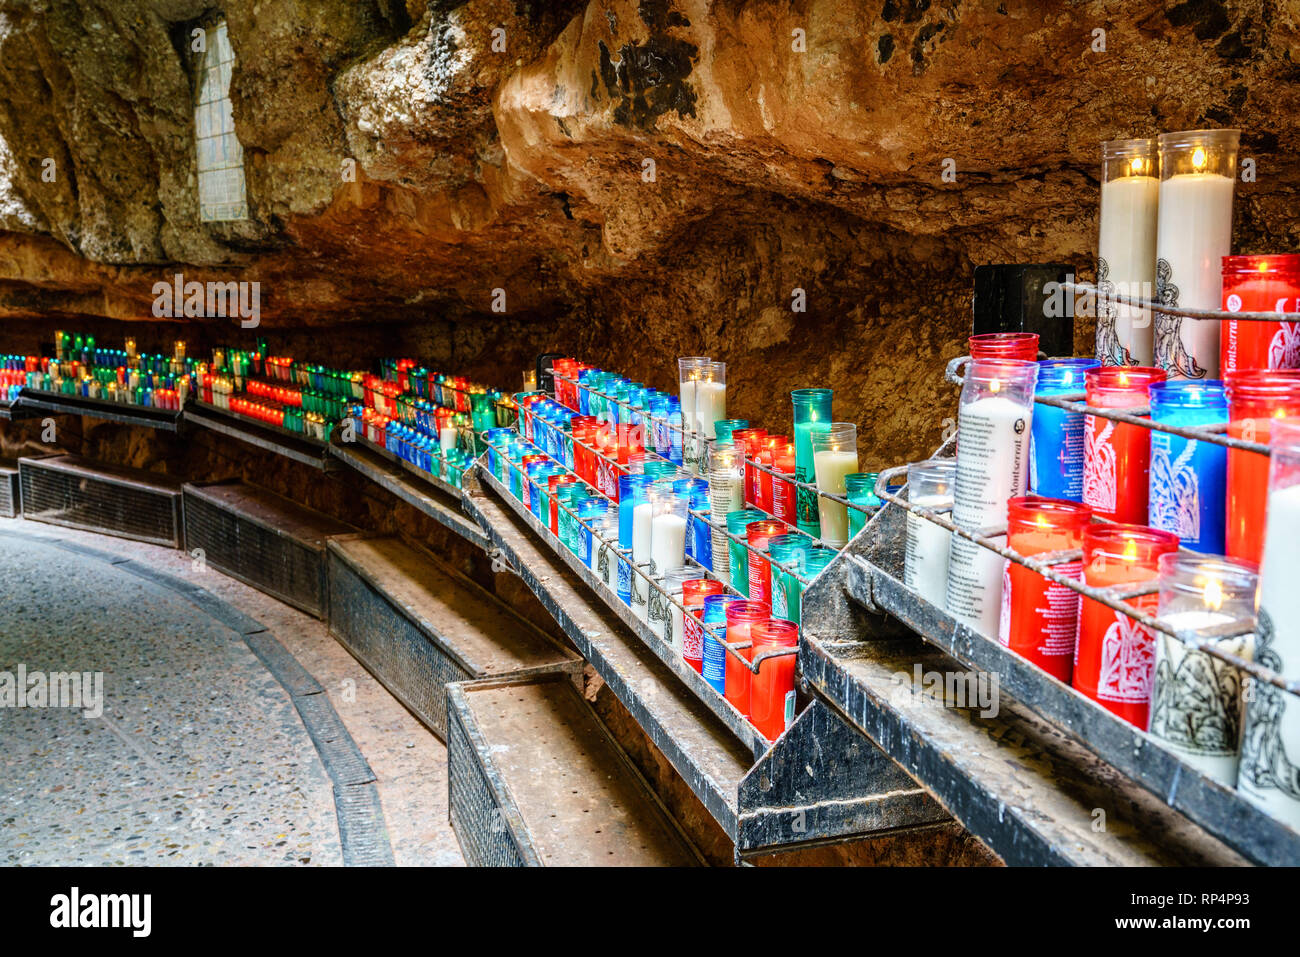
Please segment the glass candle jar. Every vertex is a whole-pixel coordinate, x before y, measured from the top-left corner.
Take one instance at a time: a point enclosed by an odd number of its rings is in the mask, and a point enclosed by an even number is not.
[[[955,524],[972,531],[1004,524],[1008,499],[1025,493],[1028,476],[1028,448],[1038,363],[1016,360],[975,360],[967,369],[959,405],[957,466],[952,517]],[[1002,597],[1003,559],[996,553],[958,536],[952,536],[949,551],[948,577],[945,607],[949,614],[984,635],[996,638]]]
[[[775,510],[773,476],[772,472],[765,470],[774,468],[777,449],[789,445],[788,436],[768,435],[762,441],[761,446],[755,457],[759,464],[767,468],[753,468],[754,488],[754,505],[764,511],[774,514]]]
[[[633,599],[634,582],[639,576],[634,575],[628,555],[632,556],[631,561],[648,561],[649,541],[649,530],[651,513],[648,507],[648,488],[652,480],[647,476],[627,475],[619,478],[619,499],[618,506],[620,547],[624,553],[619,562],[617,591],[621,599],[635,610]],[[636,509],[641,506],[647,506],[642,514],[641,531],[642,558],[636,559]]]
[[[716,439],[716,423],[726,419],[726,363],[714,361],[701,370],[701,378],[696,387],[696,418],[698,425],[698,430],[706,441]]]
[[[741,451],[731,444],[719,442],[714,448],[710,461],[708,479],[710,510],[712,516],[724,516],[744,508],[743,491],[744,474]],[[730,583],[731,576],[727,545],[728,540],[724,528],[715,526],[711,531],[713,563],[712,567],[715,574],[724,581]]]
[[[1265,444],[1270,443],[1271,424],[1281,417],[1300,416],[1300,370],[1249,370],[1231,373],[1225,381],[1229,407],[1229,436]],[[1226,537],[1226,555],[1255,564],[1262,559],[1270,461],[1268,456],[1252,451],[1230,449],[1227,454]]]
[[[1300,418],[1273,421],[1270,439],[1272,453],[1267,504],[1267,520],[1260,574],[1255,660],[1291,681],[1300,677],[1300,591],[1296,585],[1300,572]],[[1300,700],[1282,690],[1254,679],[1248,698],[1237,788],[1247,798],[1293,828],[1300,830],[1300,795],[1296,770],[1300,765]]]
[[[1210,310],[1219,309],[1222,301],[1222,259],[1231,253],[1233,191],[1237,174],[1238,130],[1188,130],[1159,136],[1160,176],[1157,245],[1157,300],[1165,305]],[[1167,371],[1170,378],[1218,378],[1219,372],[1220,323],[1213,320],[1198,320],[1156,313],[1153,318],[1155,365]]]
[[[682,603],[685,609],[685,616],[683,620],[683,646],[682,653],[684,660],[698,672],[702,674],[703,631],[700,626],[706,597],[722,595],[724,585],[718,580],[697,578],[684,581],[682,588]]]
[[[846,496],[852,504],[859,507],[848,509],[849,539],[854,538],[863,527],[871,515],[862,509],[881,507],[881,502],[875,492],[875,485],[879,474],[875,472],[861,472],[845,475]]]
[[[683,446],[684,466],[693,474],[698,474],[701,444],[697,434],[699,430],[696,414],[697,407],[696,398],[698,383],[705,375],[711,362],[710,357],[682,357],[678,359],[679,379],[679,396],[684,436]]]
[[[798,644],[798,628],[793,622],[780,620],[754,622],[750,628],[751,660],[758,660],[757,672],[751,675],[749,716],[752,724],[766,740],[775,741],[793,722],[795,707],[795,655],[790,654],[761,659],[762,654],[796,649]]]
[[[1148,732],[1206,775],[1230,788],[1236,785],[1243,713],[1242,687],[1246,676],[1233,666],[1162,633],[1156,633],[1156,664]],[[1253,625],[1258,577],[1254,566],[1217,557],[1175,553],[1161,556],[1158,616],[1162,623],[1181,633],[1240,623]],[[1215,641],[1219,649],[1250,660],[1255,641],[1250,634]]]
[[[733,434],[737,431],[748,428],[749,424],[748,420],[740,419],[725,419],[715,423],[715,441],[718,443],[728,442],[732,440]]]
[[[1097,517],[1118,522],[1142,524],[1147,521],[1151,430],[1089,414],[1085,418],[1084,475],[1082,501],[1091,507]],[[1090,370],[1085,374],[1086,403],[1094,407],[1113,409],[1141,408],[1148,405],[1148,389],[1151,384],[1166,381],[1164,370],[1148,367],[1104,367]]]
[[[766,429],[756,428],[746,428],[733,431],[731,439],[737,450],[741,451],[744,470],[743,490],[744,504],[757,507],[757,491],[759,470],[755,469],[752,462],[759,454],[767,434]]]
[[[1036,402],[1032,421],[1029,488],[1030,492],[1044,496],[1080,501],[1082,495],[1084,463],[1084,415]],[[1084,358],[1045,359],[1039,362],[1039,374],[1035,391],[1036,396],[1061,396],[1083,393],[1085,372],[1100,365],[1099,360]]]
[[[727,630],[726,611],[729,605],[744,600],[735,596],[724,594],[706,596],[704,600],[704,609],[701,617],[702,629],[702,676],[721,695],[725,695],[725,664],[724,659],[727,654],[721,643],[727,640]]]
[[[857,452],[857,426],[853,423],[833,422],[811,432],[814,461],[814,472],[818,491],[842,496],[846,494],[845,477],[858,471],[859,463]],[[821,539],[828,547],[843,547],[849,539],[847,508],[839,502],[819,496],[819,522]]]
[[[685,549],[689,499],[676,494],[670,487],[665,489],[651,488],[648,499],[652,512],[650,539],[650,574],[655,577],[665,574],[668,570],[682,567],[685,563]]]
[[[772,580],[772,570],[767,554],[768,543],[774,537],[783,535],[788,527],[778,521],[769,519],[763,519],[746,524],[744,535],[750,547],[746,549],[748,566],[747,571],[748,595],[753,600],[771,604]]]
[[[805,548],[802,555],[800,573],[803,579],[810,583],[839,555],[838,550],[819,546]],[[790,575],[787,586],[787,596],[790,618],[797,624],[801,624],[802,593],[807,586],[802,581]]]
[[[695,579],[697,572],[690,566],[668,571],[659,582],[663,593],[657,591],[652,598],[648,621],[655,633],[671,646],[676,654],[682,655],[684,648],[684,619],[682,606],[684,582]]]
[[[750,600],[732,602],[726,607],[727,642],[733,646],[749,644],[751,640],[751,626],[756,623],[771,620],[771,607],[767,602]],[[726,700],[742,715],[748,717],[750,712],[750,696],[752,672],[733,654],[714,642],[715,647],[723,656],[724,685]],[[752,647],[736,649],[746,662],[752,660]],[[705,674],[710,672],[709,654],[706,647]]]
[[[1199,552],[1222,554],[1225,546],[1226,448],[1217,444],[1189,439],[1153,430],[1150,437],[1151,445],[1148,520],[1150,526],[1177,534],[1183,547]],[[1152,385],[1149,390],[1152,421],[1172,426],[1195,427],[1227,425],[1228,405],[1223,383],[1216,380],[1177,380]]]
[[[746,529],[749,524],[768,517],[757,509],[747,508],[727,513],[725,521],[728,534],[727,546],[730,586],[744,596],[749,598],[748,563],[748,550],[744,545],[729,536],[734,536],[746,541]],[[718,559],[715,552],[715,564]]]
[[[1150,633],[1129,616],[1088,598],[1081,598],[1079,632],[1071,684],[1076,690],[1140,729],[1147,729],[1151,686],[1154,673],[1154,641]],[[1128,524],[1097,524],[1085,530],[1083,545],[1083,581],[1093,587],[1125,585],[1157,579],[1159,556],[1177,551],[1179,539],[1171,533]],[[1156,593],[1128,599],[1127,603],[1143,613],[1155,613],[1158,604]]]
[[[805,553],[811,546],[811,540],[800,534],[790,533],[771,537],[768,541],[768,551],[771,568],[771,601],[773,617],[793,621],[790,609],[790,598],[793,579],[789,569],[801,574],[802,560]]]
[[[832,389],[800,389],[792,392],[795,454],[795,477],[797,481],[812,486],[815,482],[815,474],[811,434],[831,421]],[[796,506],[797,524],[800,530],[812,536],[818,536],[820,532],[819,507],[818,496],[813,488],[796,487]]]
[[[794,476],[796,468],[796,455],[794,441],[786,440],[775,445],[772,450],[772,466],[777,475],[771,476],[772,488],[771,510],[773,515],[787,524],[793,526],[797,525],[797,519],[795,487],[789,479]]]
[[[951,531],[909,511],[905,518],[904,585],[932,604],[943,609],[946,601]],[[936,458],[908,465],[908,501],[932,510],[951,509],[956,476],[956,460],[951,458]]]
[[[1222,262],[1222,308],[1228,312],[1284,312],[1300,313],[1300,254],[1224,256]],[[1251,369],[1300,369],[1300,315],[1296,321],[1269,322],[1226,320],[1221,323],[1220,353],[1222,374]]]
[[[1038,357],[1039,335],[1035,333],[1019,332],[999,332],[973,335],[967,340],[972,360],[993,359],[1007,359],[1029,361],[1036,361]]]
[[[1115,295],[1151,301],[1155,296],[1159,177],[1159,156],[1155,139],[1123,139],[1102,143],[1102,172],[1098,246],[1096,359],[1106,366],[1125,365],[1150,366],[1154,359],[1151,310],[1114,301]]]
[[[999,642],[1064,683],[1070,682],[1078,625],[1079,595],[1067,586],[1051,581],[1024,566],[1007,561]],[[1026,557],[1081,548],[1084,534],[1091,521],[1091,508],[1068,500],[1023,495],[1008,501],[1008,547]],[[1081,564],[1078,560],[1051,566],[1056,573],[1077,579],[1081,573]]]

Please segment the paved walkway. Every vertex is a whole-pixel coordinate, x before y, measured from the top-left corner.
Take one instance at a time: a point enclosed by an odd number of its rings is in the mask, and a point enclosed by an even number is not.
[[[102,673],[103,714],[95,718],[68,707],[0,707],[0,864],[338,865],[358,858],[356,846],[370,841],[399,865],[451,865],[464,863],[447,820],[446,749],[329,635],[322,623],[208,568],[196,567],[183,552],[18,520],[0,520],[0,702],[4,701],[6,675],[25,667],[30,689],[37,676],[58,672]],[[349,835],[351,853],[345,854],[331,776],[289,693],[238,632],[219,622],[175,590],[102,560],[111,555],[200,586],[261,623],[315,680],[373,773],[382,817],[367,835]],[[100,550],[101,557],[41,539]],[[319,695],[309,711],[323,710]]]

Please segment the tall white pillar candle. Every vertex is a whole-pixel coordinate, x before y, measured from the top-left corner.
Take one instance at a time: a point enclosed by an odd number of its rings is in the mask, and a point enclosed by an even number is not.
[[[1160,136],[1161,180],[1159,198],[1157,249],[1157,297],[1161,304],[1193,309],[1219,309],[1221,305],[1221,258],[1231,252],[1232,201],[1236,173],[1237,131],[1217,130],[1167,134]],[[1156,365],[1167,370],[1170,378],[1219,378],[1220,322],[1156,314],[1154,321]]]
[[[685,540],[687,523],[685,518],[672,512],[654,515],[652,519],[650,557],[655,574],[662,575],[668,570],[681,567],[685,562]]]
[[[648,502],[642,502],[633,508],[633,535],[632,558],[634,565],[644,565],[651,560],[653,506]],[[639,571],[633,570],[631,577],[631,606],[637,617],[644,621],[648,615],[648,584],[645,580],[644,573],[649,570],[644,568]]]
[[[726,419],[726,382],[700,381],[695,388],[696,430],[709,440],[716,437],[715,422]]]
[[[1153,332],[1151,311],[1106,300],[1107,294],[1149,299],[1155,296],[1159,183],[1156,173],[1158,158],[1154,139],[1113,141],[1103,144],[1103,179],[1101,194],[1097,279],[1099,296],[1096,358],[1106,365],[1150,365],[1153,360]]]

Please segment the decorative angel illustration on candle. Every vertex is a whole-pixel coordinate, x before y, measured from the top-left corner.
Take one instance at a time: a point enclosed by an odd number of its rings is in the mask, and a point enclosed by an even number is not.
[[[1281,327],[1271,339],[1268,352],[1268,368],[1273,369],[1291,369],[1300,368],[1300,323],[1282,322]]]
[[[1102,639],[1101,662],[1098,685],[1098,699],[1118,701],[1146,701],[1150,695],[1155,660],[1154,645],[1145,629],[1126,615],[1118,612]]]
[[[672,628],[670,612],[670,604],[666,595],[657,588],[651,588],[647,619],[652,629],[663,636],[666,641],[672,641]]]
[[[1093,427],[1093,416],[1089,416],[1085,426],[1085,449],[1082,502],[1107,512],[1114,512],[1117,501],[1116,454],[1110,439],[1116,423],[1109,421],[1099,434]]]
[[[1154,352],[1156,365],[1178,377],[1193,379],[1204,378],[1207,373],[1188,352],[1182,336],[1183,317],[1157,313],[1154,318]],[[1179,292],[1178,286],[1172,282],[1172,268],[1168,261],[1162,258],[1157,260],[1157,301],[1162,305],[1174,307],[1178,306]]]
[[[1292,762],[1282,736],[1283,716],[1288,706],[1295,707],[1287,693],[1271,685],[1252,679],[1250,693],[1247,697],[1246,717],[1239,772],[1239,787],[1244,785],[1257,794],[1263,795],[1274,788],[1293,801],[1300,802],[1300,766]],[[1282,672],[1283,661],[1273,646],[1274,626],[1266,609],[1260,608],[1257,618],[1257,641],[1255,661],[1276,672]]]
[[[1099,258],[1097,269],[1097,289],[1096,306],[1097,322],[1095,358],[1105,366],[1128,365],[1135,364],[1129,352],[1120,340],[1117,325],[1119,309],[1114,299],[1116,292],[1116,286],[1109,278],[1110,268],[1105,258]]]
[[[1151,449],[1149,523],[1152,527],[1176,533],[1182,540],[1199,541],[1201,520],[1199,477],[1190,464],[1198,443],[1189,440],[1176,460],[1170,461],[1168,441],[1153,441]]]
[[[1241,672],[1236,668],[1218,663],[1203,651],[1187,649],[1175,666],[1174,655],[1162,656],[1157,666],[1151,712],[1150,732],[1157,737],[1166,739],[1190,751],[1208,755],[1229,756],[1236,752],[1241,730]]]

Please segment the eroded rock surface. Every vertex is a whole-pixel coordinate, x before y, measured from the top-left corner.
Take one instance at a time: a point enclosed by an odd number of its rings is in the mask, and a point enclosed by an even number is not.
[[[230,0],[222,5],[237,58],[231,90],[237,132],[245,153],[251,221],[207,225],[198,221],[189,34],[213,13],[203,0],[0,0],[0,314],[31,329],[150,316],[152,283],[172,275],[261,281],[264,331],[323,361],[352,359],[359,337],[342,326],[399,323],[381,341],[509,386],[536,351],[570,351],[664,387],[674,380],[672,356],[708,353],[730,361],[732,412],[776,427],[786,423],[785,391],[814,383],[837,388],[837,415],[863,426],[864,465],[893,464],[932,448],[954,403],[940,363],[961,351],[974,265],[996,261],[1068,261],[1089,270],[1095,247],[1099,143],[1108,138],[1206,126],[1239,126],[1258,177],[1239,184],[1235,243],[1240,252],[1294,250],[1299,229],[1293,214],[1300,172],[1291,149],[1300,123],[1300,2],[1193,0],[1172,3],[777,0],[409,0]],[[209,324],[190,338],[238,339],[235,329]],[[506,313],[493,313],[494,290],[505,290]],[[795,290],[804,290],[807,311],[792,311]],[[335,330],[304,339],[302,327]]]

